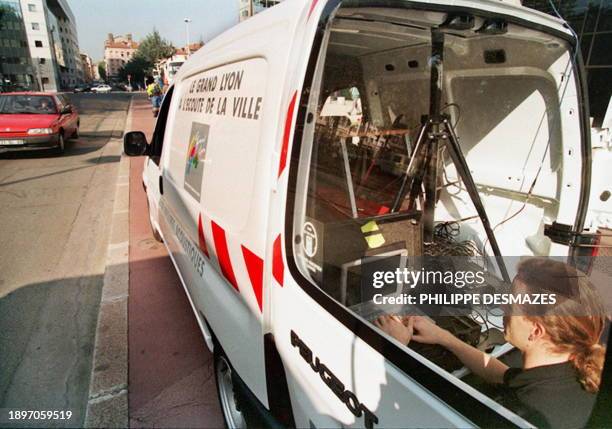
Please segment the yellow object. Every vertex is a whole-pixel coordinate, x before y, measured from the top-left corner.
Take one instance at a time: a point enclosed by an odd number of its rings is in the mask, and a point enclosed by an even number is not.
[[[366,235],[380,230],[376,222],[374,221],[370,221],[362,226],[361,229],[365,236],[364,237],[367,243],[369,248],[377,248],[383,245],[385,242],[384,236],[380,233],[368,235]]]
[[[370,221],[362,226],[361,229],[361,230],[364,234],[372,232],[377,231],[380,229],[375,221]]]
[[[385,240],[382,234],[378,233],[380,234],[369,235],[371,236],[366,236],[365,239],[367,243],[370,248],[377,248],[381,246],[385,243]]]

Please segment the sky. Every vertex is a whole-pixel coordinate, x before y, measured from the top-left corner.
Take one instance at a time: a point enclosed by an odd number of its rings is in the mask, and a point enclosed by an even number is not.
[[[170,41],[176,46],[185,46],[187,38],[185,18],[190,18],[189,31],[191,44],[202,39],[205,43],[226,29],[238,23],[238,12],[239,0],[67,0],[76,20],[80,51],[91,56],[96,62],[103,59],[104,42],[109,32],[119,36],[131,32],[135,41],[139,41],[156,27],[162,37]]]

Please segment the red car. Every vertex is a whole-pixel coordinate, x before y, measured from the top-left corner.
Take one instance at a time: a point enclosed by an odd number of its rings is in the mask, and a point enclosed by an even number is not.
[[[25,150],[54,148],[57,153],[63,153],[65,148],[65,139],[78,137],[80,120],[78,113],[67,97],[61,94],[38,92],[16,92],[14,93],[0,94],[0,152],[7,150]]]

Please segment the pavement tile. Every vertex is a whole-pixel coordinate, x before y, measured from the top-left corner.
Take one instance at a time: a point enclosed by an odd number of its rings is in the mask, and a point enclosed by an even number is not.
[[[123,390],[120,394],[90,402],[85,427],[104,428],[124,428],[128,427],[128,398],[127,391]]]
[[[128,353],[126,340],[127,336],[127,297],[113,301],[101,302],[96,341],[96,347],[92,371],[92,379],[90,389],[90,398],[94,398],[102,393],[115,390],[120,386],[125,386],[127,378],[127,365]]]

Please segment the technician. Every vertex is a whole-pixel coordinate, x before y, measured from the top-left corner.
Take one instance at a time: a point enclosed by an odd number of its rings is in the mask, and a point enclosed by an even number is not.
[[[387,315],[379,317],[375,322],[378,327],[402,343],[407,344],[412,340],[423,343],[441,345],[456,355],[468,369],[488,382],[503,385],[504,398],[500,403],[539,427],[562,428],[576,428],[586,426],[599,388],[605,355],[605,349],[600,343],[606,320],[600,298],[586,276],[575,269],[561,262],[540,258],[532,258],[521,263],[512,285],[514,293],[537,293],[541,291],[550,292],[552,287],[565,289],[564,294],[568,297],[553,306],[512,306],[511,315],[504,317],[505,339],[523,353],[523,368],[510,368],[499,360],[462,341],[446,330],[439,327],[428,318],[416,316],[402,318]],[[568,290],[574,293],[568,296]]]

